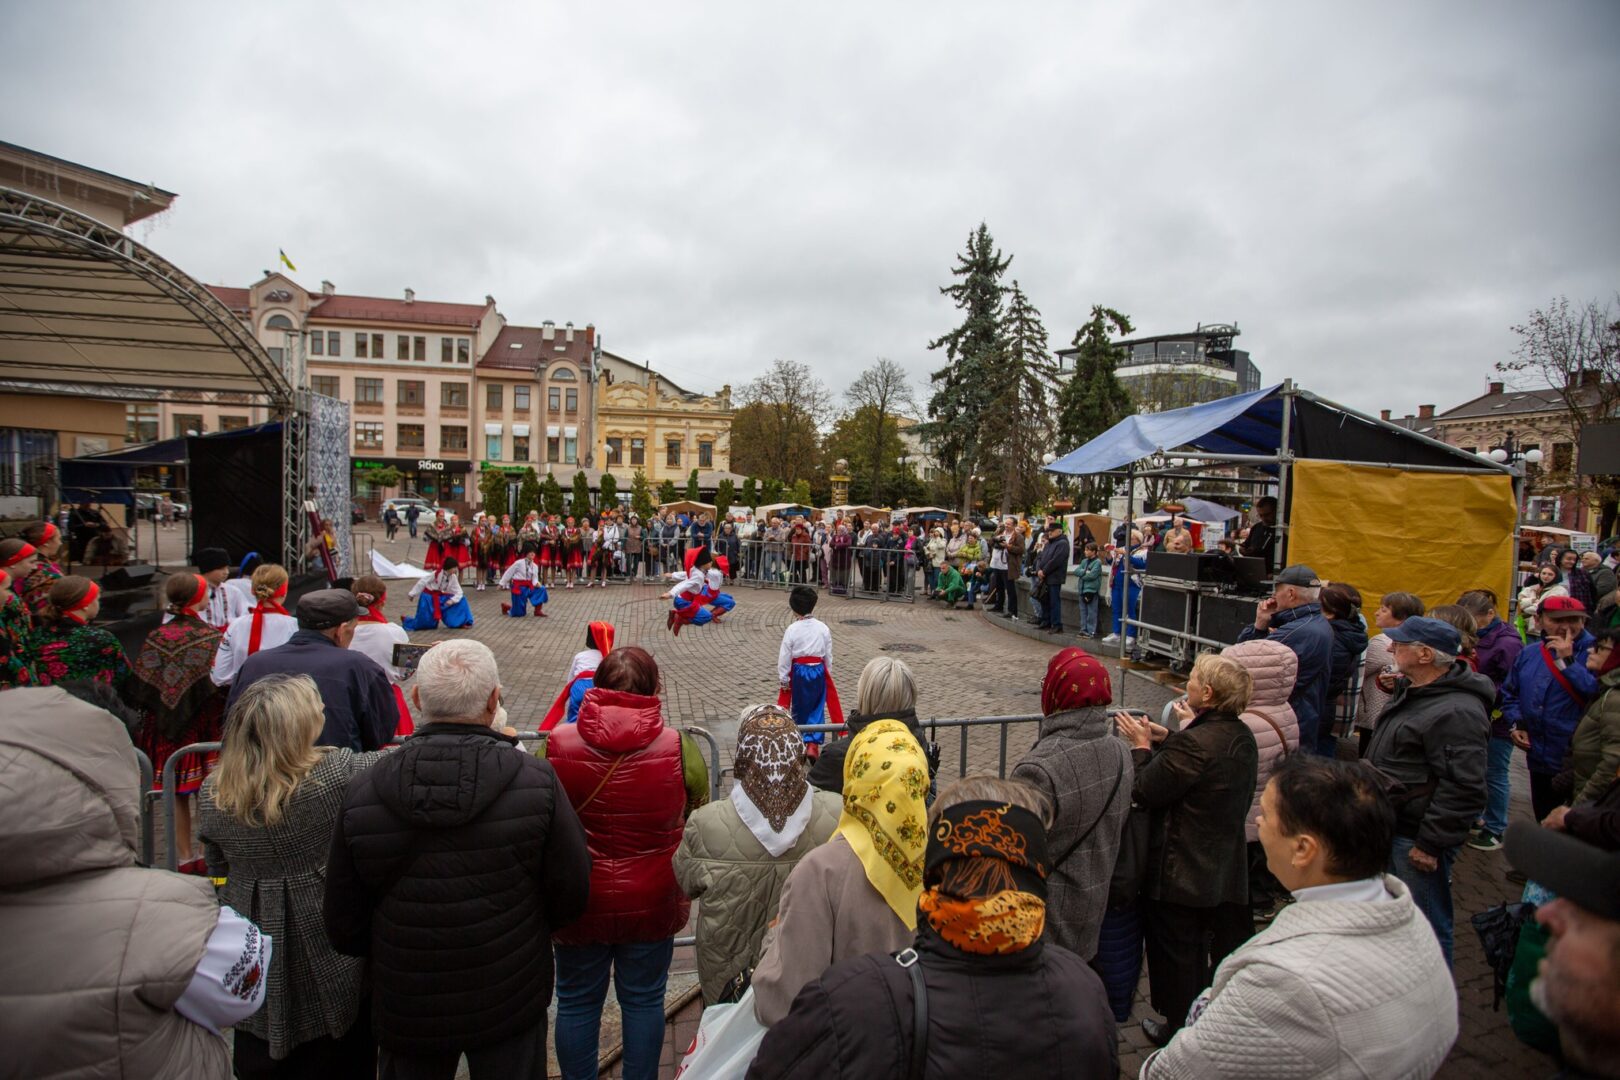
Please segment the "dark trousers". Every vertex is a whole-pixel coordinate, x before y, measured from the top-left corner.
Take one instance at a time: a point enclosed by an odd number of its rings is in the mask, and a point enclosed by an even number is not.
[[[1554,791],[1553,783],[1554,775],[1532,771],[1528,774],[1530,778],[1532,808],[1537,824],[1541,821],[1564,801]]]
[[[238,1080],[344,1080],[351,1078],[375,1076],[377,1067],[377,1047],[371,1027],[371,1005],[369,998],[362,1001],[356,1021],[341,1038],[323,1037],[297,1045],[285,1058],[278,1060],[271,1057],[269,1042],[238,1028],[233,1036],[233,1071]]]
[[[1148,899],[1141,905],[1152,1006],[1163,1015],[1171,1032],[1184,1026],[1189,1009],[1200,993],[1211,985],[1215,967],[1229,952],[1239,919],[1251,919],[1247,905],[1219,905],[1212,907],[1192,907]]]
[[[1004,610],[1008,581],[1007,571],[1003,569],[992,568],[990,571],[991,579],[989,594],[986,599],[987,604],[991,605],[988,610],[999,612]]]
[[[1045,597],[1044,608],[1044,615],[1045,625],[1061,630],[1062,626],[1061,580],[1050,582],[1044,586]]]
[[[1017,577],[1008,573],[1004,581],[1005,598],[1005,607],[1007,612],[1014,617],[1018,616],[1019,595]]]
[[[534,1028],[498,1043],[465,1050],[426,1055],[401,1055],[384,1048],[380,1052],[380,1080],[454,1080],[462,1054],[466,1055],[472,1080],[544,1080],[547,1076],[547,1023],[542,1019]]]

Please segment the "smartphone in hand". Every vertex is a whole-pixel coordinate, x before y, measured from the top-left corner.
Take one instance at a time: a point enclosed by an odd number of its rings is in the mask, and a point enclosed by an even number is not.
[[[401,678],[408,678],[414,674],[422,656],[433,646],[428,644],[397,643],[393,646],[392,657],[392,662],[396,669],[400,672]]]

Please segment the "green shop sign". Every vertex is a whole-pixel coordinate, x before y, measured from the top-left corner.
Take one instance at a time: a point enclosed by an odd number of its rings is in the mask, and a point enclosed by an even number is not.
[[[387,467],[383,462],[370,460],[356,459],[352,461],[352,468],[359,471],[381,469]]]
[[[479,464],[480,470],[487,472],[491,471],[500,472],[510,475],[522,475],[528,471],[529,466],[504,465],[483,460]]]

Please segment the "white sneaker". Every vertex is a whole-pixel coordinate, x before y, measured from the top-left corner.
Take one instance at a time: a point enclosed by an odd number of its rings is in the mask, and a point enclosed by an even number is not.
[[[1101,639],[1101,644],[1113,644],[1119,642],[1119,635],[1111,633]]]

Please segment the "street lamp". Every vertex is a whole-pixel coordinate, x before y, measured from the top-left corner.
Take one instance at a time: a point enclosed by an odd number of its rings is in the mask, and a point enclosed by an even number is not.
[[[1499,464],[1510,464],[1516,467],[1523,480],[1522,493],[1527,507],[1531,476],[1531,470],[1541,464],[1544,459],[1543,453],[1538,446],[1525,450],[1516,443],[1514,431],[1506,431],[1502,445],[1491,448],[1485,455],[1490,460]],[[1521,519],[1526,516],[1524,511],[1520,509],[1519,514]]]
[[[1056,455],[1053,452],[1049,451],[1043,455],[1042,461],[1045,466],[1049,466],[1053,464],[1056,459]]]

